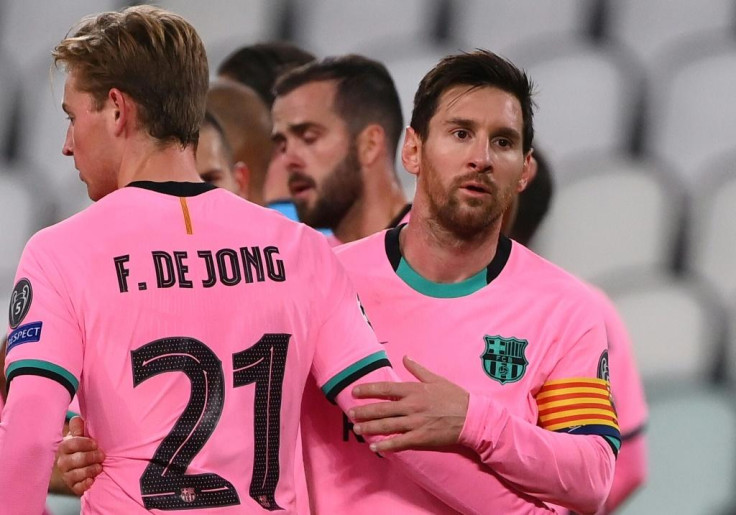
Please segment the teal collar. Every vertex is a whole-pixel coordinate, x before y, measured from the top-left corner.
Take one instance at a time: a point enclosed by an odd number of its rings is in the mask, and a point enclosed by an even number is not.
[[[498,276],[505,266],[510,256],[511,246],[511,241],[504,236],[500,237],[495,256],[486,268],[473,276],[459,283],[437,283],[426,279],[416,272],[402,256],[399,241],[399,233],[406,223],[386,232],[385,241],[386,254],[396,274],[410,287],[423,295],[439,298],[455,298],[469,295],[479,290],[489,284]]]

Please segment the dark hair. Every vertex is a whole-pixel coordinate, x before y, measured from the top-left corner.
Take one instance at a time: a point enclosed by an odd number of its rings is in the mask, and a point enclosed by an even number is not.
[[[359,55],[350,54],[345,56],[330,57],[295,68],[278,79],[274,88],[276,96],[283,96],[308,83],[323,81],[336,81],[335,110],[347,124],[353,138],[370,123],[377,123],[385,130],[387,141],[387,147],[391,155],[395,156],[399,141],[403,128],[403,119],[399,97],[394,82],[385,66],[379,62]]]
[[[533,123],[533,84],[525,73],[508,60],[489,51],[479,49],[472,52],[447,56],[423,77],[414,98],[414,106],[410,125],[423,141],[427,139],[429,123],[437,108],[439,99],[444,92],[457,85],[466,85],[476,87],[495,87],[514,95],[520,102],[523,120],[523,149],[525,153],[531,149],[534,134]]]
[[[265,42],[243,47],[230,54],[218,67],[217,74],[228,77],[253,88],[264,101],[269,108],[273,105],[274,98],[273,87],[279,75],[293,68],[315,60],[314,55],[290,43],[284,42]]]
[[[209,72],[204,46],[192,25],[178,15],[147,5],[128,7],[120,12],[107,12],[82,19],[56,47],[52,54],[56,65],[63,65],[67,71],[75,72],[78,77],[77,88],[93,95],[98,109],[102,107],[111,88],[117,88],[130,96],[139,107],[139,121],[151,136],[162,141],[174,140],[185,146],[197,142],[199,128],[204,114]]]
[[[527,246],[534,236],[539,226],[545,217],[551,205],[554,192],[554,183],[551,170],[548,161],[536,147],[533,155],[537,163],[537,171],[535,177],[519,195],[516,217],[508,236]]]

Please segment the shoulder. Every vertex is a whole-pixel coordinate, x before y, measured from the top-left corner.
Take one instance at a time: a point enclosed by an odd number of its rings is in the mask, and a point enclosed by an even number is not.
[[[346,267],[363,266],[385,257],[385,246],[386,230],[352,242],[338,246],[333,249],[338,258]]]
[[[593,290],[591,286],[564,269],[542,257],[526,247],[514,241],[512,245],[511,259],[509,261],[509,267],[516,278],[540,294],[561,294],[575,298],[585,299],[592,302],[599,302],[599,293]]]

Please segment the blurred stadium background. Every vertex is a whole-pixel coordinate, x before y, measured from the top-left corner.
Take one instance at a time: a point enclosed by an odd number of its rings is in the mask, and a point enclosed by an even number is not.
[[[616,302],[631,332],[650,407],[650,482],[620,512],[626,514],[736,514],[736,404],[733,399],[736,366],[736,19],[736,0],[295,0],[164,0],[154,3],[184,15],[198,29],[207,47],[212,71],[235,48],[260,41],[290,40],[321,57],[354,51],[384,61],[394,76],[408,121],[413,93],[422,75],[444,55],[481,46],[506,56],[529,72],[537,86],[536,145],[544,151],[552,165],[557,185],[554,206],[533,246],[539,253],[606,290]],[[50,69],[50,50],[82,15],[131,5],[122,0],[0,0],[0,24],[0,288],[10,292],[14,271],[25,241],[36,230],[76,212],[89,203],[71,160],[60,155],[67,123],[60,106],[64,76]],[[75,500],[53,499],[56,514],[79,512]],[[414,187],[407,173],[401,179],[410,196]]]

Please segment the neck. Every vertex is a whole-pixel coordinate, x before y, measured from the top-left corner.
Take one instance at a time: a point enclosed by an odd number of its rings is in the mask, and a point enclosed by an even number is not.
[[[400,185],[396,179],[396,174],[391,167],[381,170],[366,170],[363,174],[363,192],[360,198],[354,203],[346,214],[333,229],[334,234],[341,242],[345,243],[366,237],[387,228],[390,223],[401,211],[408,202]]]
[[[428,280],[439,283],[456,283],[468,279],[487,267],[495,255],[500,233],[500,219],[473,240],[461,240],[428,216],[425,210],[415,204],[412,209],[412,216],[408,225],[400,233],[400,243],[403,257],[417,273]]]
[[[161,146],[147,139],[128,146],[128,151],[123,153],[118,174],[118,187],[123,187],[135,181],[143,181],[164,182],[168,181],[187,182],[203,182],[197,173],[193,148],[189,146],[184,148],[175,143]]]

